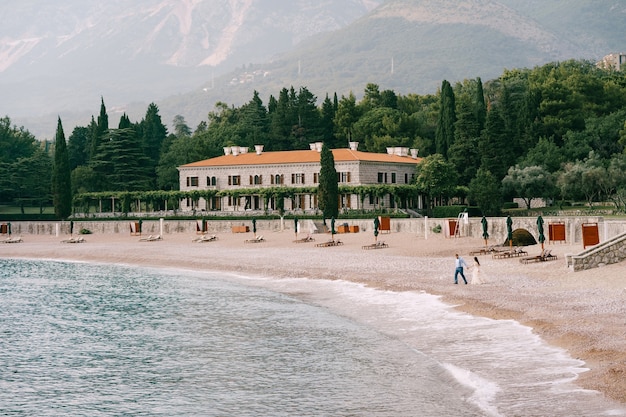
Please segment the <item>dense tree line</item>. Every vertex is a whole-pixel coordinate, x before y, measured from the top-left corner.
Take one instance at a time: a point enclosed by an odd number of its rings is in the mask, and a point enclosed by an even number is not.
[[[426,195],[430,206],[456,201],[478,205],[487,214],[495,214],[510,197],[523,197],[528,205],[536,198],[585,201],[612,200],[620,210],[626,209],[626,73],[597,68],[592,62],[571,60],[528,69],[507,70],[498,78],[483,84],[481,79],[464,80],[453,85],[444,79],[437,94],[421,95],[413,94],[401,95],[373,84],[366,85],[360,101],[352,92],[346,96],[327,95],[321,101],[305,87],[283,89],[264,103],[255,90],[250,101],[238,107],[220,102],[194,130],[189,127],[182,116],[175,116],[169,135],[159,115],[157,106],[151,103],[142,121],[133,123],[123,114],[116,129],[111,129],[103,99],[99,115],[89,125],[76,127],[69,138],[67,149],[73,193],[112,191],[178,190],[178,165],[222,155],[224,146],[253,146],[261,143],[267,151],[307,149],[310,142],[322,141],[330,148],[347,147],[349,141],[359,141],[361,151],[384,152],[387,146],[405,146],[418,149],[424,160],[416,172],[416,186]],[[10,126],[10,120],[0,119],[0,144],[11,151],[0,156],[0,178],[3,201],[25,201],[44,197],[35,197],[35,189],[23,187],[29,181],[19,166],[27,157],[31,166],[51,167],[46,147],[39,146],[27,131]]]

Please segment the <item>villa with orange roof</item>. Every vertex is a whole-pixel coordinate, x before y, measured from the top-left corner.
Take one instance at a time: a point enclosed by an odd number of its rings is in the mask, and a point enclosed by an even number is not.
[[[290,197],[285,199],[282,206],[287,211],[314,212],[318,209],[317,195],[314,189],[319,183],[321,142],[310,144],[309,150],[263,152],[263,145],[255,145],[255,152],[249,152],[247,148],[235,146],[224,148],[224,155],[179,166],[180,191],[207,190],[230,190],[227,196],[218,193],[212,198],[195,200],[189,199],[181,201],[181,210],[186,211],[196,210],[205,211],[251,211],[274,210],[279,206],[274,198],[264,198],[263,188],[290,187],[295,190]],[[387,153],[375,153],[358,151],[358,142],[350,142],[350,148],[332,150],[341,193],[343,186],[380,185],[410,185],[413,181],[416,166],[422,160],[417,155],[417,150],[400,147],[387,148]],[[344,193],[340,195],[339,209],[356,209],[395,208],[396,203],[391,195],[376,196],[370,195],[365,198],[356,194]],[[420,198],[407,204],[413,208],[422,208],[422,202]]]

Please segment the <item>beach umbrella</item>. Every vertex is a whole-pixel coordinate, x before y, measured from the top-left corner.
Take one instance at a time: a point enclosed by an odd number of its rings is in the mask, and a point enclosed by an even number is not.
[[[298,229],[298,218],[296,217],[294,217],[294,230],[296,239],[297,239]]]
[[[74,222],[72,221],[70,221],[70,232],[71,236],[73,234]]]
[[[200,220],[202,221],[201,230],[203,234],[207,232],[207,225],[205,217]]]
[[[509,215],[506,220],[507,230],[507,238],[509,242],[510,247],[512,250],[512,237],[513,239],[512,230],[512,220],[510,216],[511,215]]]
[[[544,221],[541,215],[539,215],[537,219],[538,234],[538,239],[541,244],[542,250],[544,249],[545,236],[544,235],[544,226],[543,228]]]
[[[377,237],[379,233],[379,230],[380,222],[378,218],[379,217],[375,217],[374,222],[374,232],[375,242],[377,241]]]
[[[139,219],[138,224],[138,232],[140,236],[142,232],[142,226],[143,220],[141,219]]]
[[[252,220],[252,230],[255,236],[256,236],[256,230],[257,232],[256,225],[256,220],[254,217]]]
[[[331,219],[331,236],[332,240],[334,240],[335,228],[335,219],[333,216]]]
[[[483,232],[482,236],[485,241],[485,245],[487,248],[488,244],[488,240],[489,236],[488,231],[488,222],[486,217],[484,215],[481,220],[482,226],[482,230]]]
[[[11,222],[7,223],[7,227],[8,235],[11,236],[12,232],[11,223],[9,223]]]

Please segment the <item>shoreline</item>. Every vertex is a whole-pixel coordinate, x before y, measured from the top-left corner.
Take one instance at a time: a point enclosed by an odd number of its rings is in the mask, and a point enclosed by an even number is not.
[[[429,235],[428,239],[409,233],[399,232],[379,235],[377,240],[386,242],[390,247],[378,250],[361,250],[362,246],[374,243],[373,233],[353,233],[334,235],[345,245],[325,248],[314,245],[330,239],[330,235],[314,234],[315,242],[294,243],[296,236],[289,231],[279,232],[260,230],[265,242],[248,244],[244,240],[253,238],[252,233],[219,233],[215,242],[191,243],[198,236],[185,233],[165,235],[162,241],[140,242],[139,237],[119,234],[102,234],[84,235],[85,243],[59,243],[70,236],[23,235],[23,243],[0,244],[0,258],[14,258],[96,262],[201,271],[206,270],[240,273],[245,275],[346,280],[389,291],[424,291],[441,297],[442,301],[466,313],[498,320],[514,320],[529,327],[547,343],[567,350],[571,357],[583,360],[589,369],[574,382],[583,388],[599,391],[611,399],[626,405],[626,338],[624,332],[626,316],[626,276],[623,263],[573,273],[565,266],[565,255],[582,251],[582,244],[559,244],[547,245],[558,260],[522,265],[518,258],[494,259],[487,255],[480,256],[482,275],[487,282],[483,285],[453,285],[454,254],[459,253],[469,265],[473,257],[467,253],[484,246],[483,238],[446,238],[440,235]],[[538,254],[542,248],[537,245],[525,248],[529,256]],[[470,281],[471,271],[466,270],[466,276]]]

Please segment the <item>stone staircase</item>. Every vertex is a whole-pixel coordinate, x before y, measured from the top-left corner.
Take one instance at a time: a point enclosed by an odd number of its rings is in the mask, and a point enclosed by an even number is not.
[[[330,220],[327,221],[327,225],[324,225],[323,221],[319,220],[309,220],[313,223],[314,227],[315,233],[326,233],[330,232],[330,223],[329,225]]]
[[[574,271],[579,271],[621,262],[626,260],[626,233],[623,233],[604,242],[583,251],[575,255],[566,255],[567,266]]]

